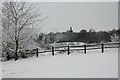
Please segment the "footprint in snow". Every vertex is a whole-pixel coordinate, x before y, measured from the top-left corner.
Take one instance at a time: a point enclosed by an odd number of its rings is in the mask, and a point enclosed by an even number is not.
[[[7,70],[2,70],[2,72],[3,72]]]
[[[21,73],[23,73],[22,71]]]
[[[16,73],[12,73],[10,74],[14,74]]]

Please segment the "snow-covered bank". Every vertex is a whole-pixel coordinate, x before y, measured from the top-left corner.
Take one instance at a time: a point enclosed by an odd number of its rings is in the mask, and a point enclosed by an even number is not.
[[[79,53],[77,51],[72,53],[68,56],[69,55],[57,55],[53,56],[49,55],[43,56],[39,56],[38,58],[34,57],[26,59],[24,59],[16,61],[9,61],[1,63],[3,64],[2,74],[3,78],[117,78],[118,76],[118,49],[106,49],[104,53],[102,55],[101,50],[95,50],[87,51],[87,54]]]

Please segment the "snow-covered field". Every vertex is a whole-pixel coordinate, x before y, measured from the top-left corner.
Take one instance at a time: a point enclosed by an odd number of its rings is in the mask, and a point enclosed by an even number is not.
[[[101,53],[101,50],[95,50],[87,51],[87,54],[85,54],[81,52],[80,53],[76,51],[77,52],[73,52],[69,55],[66,53],[62,55],[61,54],[57,54],[54,56],[53,56],[50,54],[47,55],[47,52],[46,55],[41,54],[40,53],[38,58],[34,57],[29,58],[25,59],[23,59],[16,61],[11,60],[11,61],[2,62],[3,67],[2,72],[2,77],[5,78],[117,78],[118,76],[118,49],[106,49],[104,53]]]

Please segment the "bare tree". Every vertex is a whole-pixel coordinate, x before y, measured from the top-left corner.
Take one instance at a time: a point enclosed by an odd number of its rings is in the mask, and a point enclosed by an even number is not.
[[[40,14],[38,10],[32,3],[22,2],[3,2],[2,11],[2,22],[3,34],[8,37],[5,38],[7,38],[6,41],[7,39],[6,43],[4,40],[3,42],[1,43],[15,54],[15,60],[19,59],[18,58],[18,53],[20,48],[24,45],[26,45],[24,44],[30,41],[28,40],[30,40],[32,36],[34,31],[33,30],[35,29],[36,25],[41,23],[44,19],[45,19],[47,18],[42,18],[41,20],[40,16],[41,18],[41,12]],[[12,42],[14,44],[14,48],[11,48],[11,47],[7,45],[7,42]]]

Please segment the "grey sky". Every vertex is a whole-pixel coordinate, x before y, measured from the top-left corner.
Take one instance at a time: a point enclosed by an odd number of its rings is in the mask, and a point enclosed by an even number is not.
[[[49,16],[47,20],[43,22],[45,23],[44,27],[42,27],[41,31],[44,32],[60,32],[65,31],[70,28],[68,27],[73,27],[73,30],[77,32],[78,32],[82,29],[86,29],[87,30],[92,29],[90,28],[97,30],[95,31],[102,30],[110,30],[114,28],[118,29],[118,3],[116,2],[39,2],[38,5],[40,8],[41,13],[42,11],[42,16],[45,17],[45,16]]]

